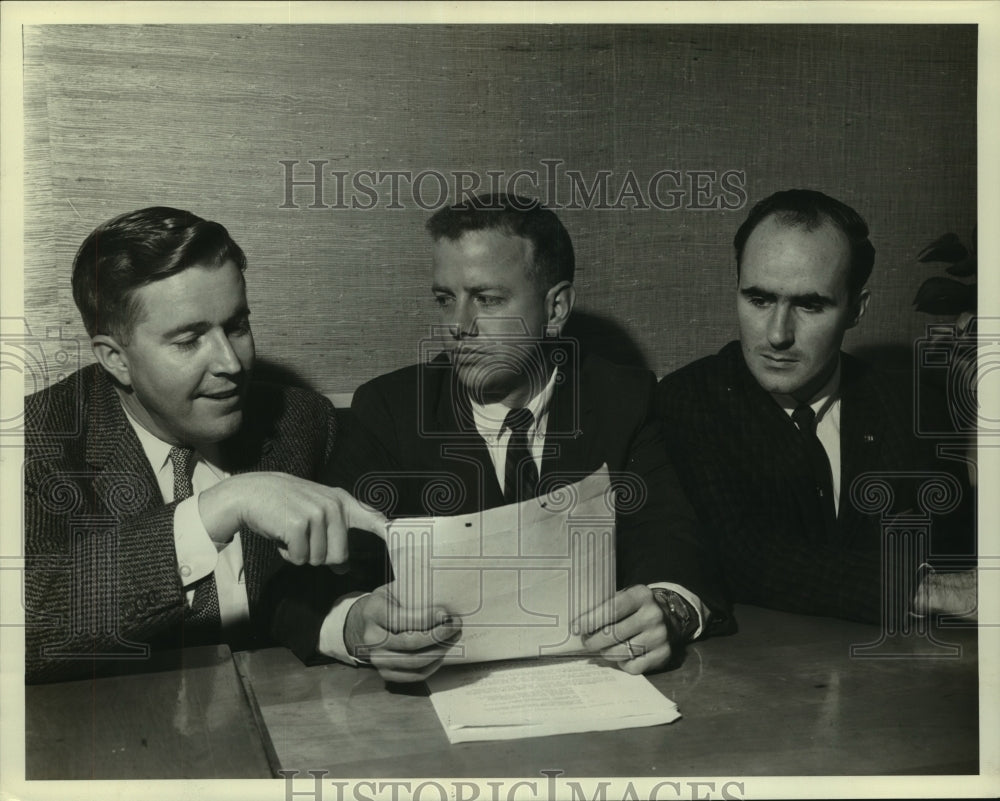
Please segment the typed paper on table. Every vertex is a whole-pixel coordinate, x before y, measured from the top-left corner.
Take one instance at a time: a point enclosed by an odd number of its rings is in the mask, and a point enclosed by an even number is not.
[[[617,730],[670,723],[680,717],[676,704],[657,690],[644,676],[631,675],[599,659],[563,657],[545,660],[468,665],[439,671],[427,680],[433,705],[451,743],[490,740],[502,740],[578,732]]]

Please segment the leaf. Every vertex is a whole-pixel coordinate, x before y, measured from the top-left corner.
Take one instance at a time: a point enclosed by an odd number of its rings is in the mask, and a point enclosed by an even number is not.
[[[942,262],[955,263],[967,259],[968,251],[955,233],[949,232],[932,242],[921,251],[917,258],[921,262]]]
[[[948,278],[935,276],[925,280],[919,289],[913,302],[918,311],[934,314],[951,315],[975,309],[977,296],[976,284],[967,284]]]
[[[967,258],[959,262],[950,265],[946,270],[949,274],[960,277],[967,277],[975,274],[977,270],[977,259],[975,254],[970,254]]]

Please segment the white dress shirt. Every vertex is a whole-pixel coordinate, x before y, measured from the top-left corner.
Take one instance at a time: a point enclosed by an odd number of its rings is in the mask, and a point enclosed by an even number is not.
[[[211,539],[201,519],[198,508],[199,494],[225,479],[229,474],[196,452],[192,477],[193,495],[175,506],[173,526],[174,542],[180,579],[186,590],[186,597],[189,607],[193,601],[195,590],[194,584],[214,571],[218,596],[220,616],[223,630],[249,620],[249,604],[245,583],[242,548],[238,531],[229,543],[218,545]],[[164,503],[173,501],[174,489],[173,465],[169,455],[171,445],[161,440],[146,429],[126,411],[126,417],[135,431],[156,478]]]
[[[503,424],[511,408],[501,403],[482,405],[472,401],[471,405],[475,424],[478,432],[485,442],[502,492],[506,491],[505,482],[505,474],[507,447],[513,431]],[[552,375],[544,388],[529,400],[525,407],[532,413],[532,422],[526,433],[530,451],[540,475],[547,427],[548,410],[555,385],[557,370]]]
[[[503,424],[510,408],[501,403],[482,405],[472,401],[471,405],[475,424],[487,447],[499,485],[504,490],[507,445],[512,431]],[[346,662],[356,662],[347,652],[343,634],[348,610],[362,594],[356,593],[338,600],[321,627],[319,641],[320,652]],[[556,383],[557,373],[555,369],[545,387],[528,401],[525,407],[532,412],[533,421],[527,432],[529,447],[539,472],[545,452],[545,441],[549,407]],[[663,588],[679,593],[696,611],[698,626],[694,636],[700,636],[709,611],[696,595],[680,585],[667,582],[656,582],[648,585],[652,588]]]
[[[839,361],[833,374],[827,382],[809,402],[816,416],[816,434],[828,457],[831,469],[835,510],[839,514],[841,471],[840,420],[841,405],[840,390],[841,369]],[[793,397],[786,395],[772,394],[772,396],[790,417],[799,403]]]

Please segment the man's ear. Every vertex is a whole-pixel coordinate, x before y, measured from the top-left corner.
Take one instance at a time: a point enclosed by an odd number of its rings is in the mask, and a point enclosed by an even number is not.
[[[128,356],[124,348],[114,336],[100,334],[92,337],[91,342],[92,349],[99,364],[115,379],[123,386],[131,386],[131,376]]]
[[[870,299],[870,291],[866,288],[860,292],[858,298],[854,301],[851,319],[848,328],[852,328],[856,326],[864,316],[867,310]]]
[[[547,315],[546,326],[550,330],[555,329],[557,333],[561,332],[569,318],[575,302],[575,288],[570,281],[561,281],[550,288],[546,294],[545,305]]]

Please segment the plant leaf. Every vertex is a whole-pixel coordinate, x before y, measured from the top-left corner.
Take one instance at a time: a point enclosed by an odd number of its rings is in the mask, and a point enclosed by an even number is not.
[[[976,308],[977,290],[976,284],[967,284],[948,278],[935,276],[925,280],[919,289],[913,302],[918,311],[934,314],[952,315]]]
[[[967,259],[968,251],[954,232],[948,232],[925,247],[918,256],[917,260],[924,263],[929,262],[942,262],[955,263]]]
[[[952,275],[960,277],[966,277],[974,275],[977,270],[977,259],[975,254],[970,254],[966,259],[952,264],[946,268],[946,272]]]

